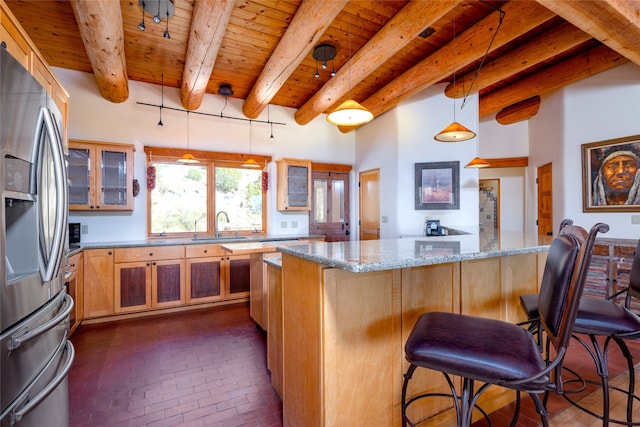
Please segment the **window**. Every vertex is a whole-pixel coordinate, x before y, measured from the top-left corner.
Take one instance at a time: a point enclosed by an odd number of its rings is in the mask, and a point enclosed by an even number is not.
[[[221,232],[223,236],[248,234],[256,232],[265,233],[266,203],[266,193],[262,190],[263,170],[244,166],[244,161],[229,159],[245,155],[220,153],[192,152],[201,162],[196,164],[185,164],[177,162],[177,157],[162,156],[165,151],[173,154],[176,150],[153,148],[153,162],[149,166],[155,167],[155,186],[153,190],[148,191],[148,232],[151,237],[165,236],[170,237],[214,236],[217,231]],[[252,156],[265,162],[270,161],[270,157],[260,156]],[[215,229],[217,214],[219,231]]]

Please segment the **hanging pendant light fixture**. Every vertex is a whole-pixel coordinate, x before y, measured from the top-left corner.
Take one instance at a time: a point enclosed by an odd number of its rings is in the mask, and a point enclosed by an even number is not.
[[[137,0],[142,9],[142,21],[136,27],[141,31],[145,31],[146,27],[144,18],[145,16],[145,11],[151,15],[154,23],[160,25],[162,17],[166,17],[166,27],[162,37],[169,39],[171,38],[169,33],[168,24],[169,17],[173,16],[175,12],[174,0],[157,0],[157,3],[151,4],[151,0],[147,1],[141,0]]]
[[[178,158],[178,162],[188,164],[192,164],[199,163],[199,162],[189,151],[190,140],[189,117],[189,111],[187,111],[187,151],[179,160]]]
[[[456,142],[469,140],[474,138],[477,134],[456,121],[455,96],[453,99],[453,122],[433,137],[436,140],[442,142]],[[454,53],[453,66],[453,82],[455,87],[456,75],[456,59],[457,55],[456,38],[456,25],[454,19],[453,34]]]
[[[167,11],[166,28],[163,34],[163,37],[169,39],[171,38],[169,32],[168,27],[169,17],[169,13],[167,9]]]
[[[333,111],[327,115],[326,120],[334,125],[351,127],[365,124],[371,121],[374,117],[370,111],[353,99],[348,99],[342,103]],[[348,41],[349,57],[348,61],[350,62],[351,58],[351,22],[349,22],[349,36]],[[348,75],[348,79],[350,98],[352,98],[351,93],[352,89],[351,84],[351,66],[349,63]]]
[[[164,107],[163,99],[164,99],[163,93],[164,91],[164,86],[163,73],[161,76],[161,104],[159,110],[159,121],[157,125],[161,127],[163,127],[162,116],[162,110]]]
[[[260,168],[260,165],[251,157],[252,151],[252,122],[250,119],[249,124],[249,158],[244,162],[244,166],[250,168]]]
[[[491,166],[489,165],[491,164],[484,160],[479,157],[476,157],[473,159],[463,167],[467,168],[485,168]]]

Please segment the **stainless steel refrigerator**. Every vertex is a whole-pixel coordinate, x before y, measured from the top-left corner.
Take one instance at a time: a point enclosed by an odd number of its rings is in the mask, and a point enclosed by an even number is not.
[[[2,46],[0,50],[0,188],[3,206],[1,210],[0,241],[0,400],[0,426],[69,426],[69,412],[67,374],[73,361],[74,353],[73,347],[67,339],[70,312],[74,302],[66,292],[65,283],[67,219],[67,185],[65,155],[61,138],[62,125],[60,112],[45,90]]]

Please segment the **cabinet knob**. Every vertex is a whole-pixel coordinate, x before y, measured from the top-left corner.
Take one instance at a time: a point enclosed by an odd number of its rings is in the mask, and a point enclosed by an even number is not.
[[[205,249],[204,252],[205,253],[207,253],[209,251]]]
[[[112,255],[112,252],[110,251],[109,250],[108,255]]]
[[[153,253],[151,252],[150,251],[149,256],[153,256]]]
[[[150,266],[151,264],[150,263],[146,263],[146,266]]]

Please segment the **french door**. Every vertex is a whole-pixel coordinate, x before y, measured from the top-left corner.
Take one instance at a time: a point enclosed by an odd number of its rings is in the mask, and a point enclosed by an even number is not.
[[[349,173],[339,172],[326,172],[312,171],[312,208],[309,217],[309,230],[311,234],[320,234],[325,235],[325,241],[346,241],[350,239],[349,220]]]

